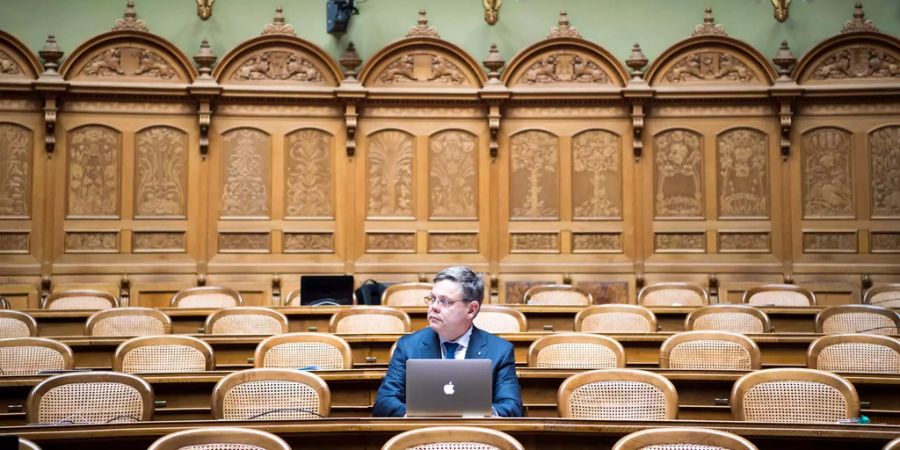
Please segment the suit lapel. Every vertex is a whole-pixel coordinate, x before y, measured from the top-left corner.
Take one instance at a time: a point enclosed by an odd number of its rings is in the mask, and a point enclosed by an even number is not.
[[[476,327],[473,326],[472,334],[471,334],[465,357],[467,359],[482,359],[487,358],[486,350],[487,340],[484,332]]]
[[[427,333],[423,336],[422,343],[422,357],[428,359],[442,359],[442,354],[439,346],[440,344],[439,337],[434,331],[429,328]]]

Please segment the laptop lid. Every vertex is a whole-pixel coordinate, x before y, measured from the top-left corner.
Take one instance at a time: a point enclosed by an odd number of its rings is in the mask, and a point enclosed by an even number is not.
[[[437,416],[462,417],[483,417],[491,415],[492,392],[492,380],[491,359],[408,359],[407,364],[406,396],[408,417]]]
[[[353,305],[353,277],[349,275],[302,275],[300,281],[301,305]]]

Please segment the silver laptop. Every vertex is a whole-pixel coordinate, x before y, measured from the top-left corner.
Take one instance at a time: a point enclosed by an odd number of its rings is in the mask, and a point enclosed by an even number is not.
[[[408,417],[437,416],[462,417],[483,417],[491,415],[492,393],[492,380],[491,359],[408,359],[407,364],[406,396]]]

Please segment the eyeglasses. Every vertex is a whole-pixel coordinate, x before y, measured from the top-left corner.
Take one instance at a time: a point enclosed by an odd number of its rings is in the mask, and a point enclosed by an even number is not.
[[[441,308],[446,308],[453,304],[461,302],[467,302],[467,299],[457,300],[448,300],[445,298],[436,298],[433,294],[429,294],[422,298],[426,304],[430,306],[434,304]]]

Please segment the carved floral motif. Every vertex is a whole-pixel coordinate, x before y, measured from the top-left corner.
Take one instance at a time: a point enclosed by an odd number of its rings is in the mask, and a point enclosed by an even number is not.
[[[279,51],[265,51],[249,57],[241,63],[231,76],[231,80],[273,80],[277,81],[290,80],[310,83],[321,84],[326,81],[320,69],[307,58],[297,52]]]
[[[719,251],[725,253],[768,253],[770,248],[768,232],[721,232],[717,235],[719,239],[718,246]]]
[[[287,216],[296,217],[332,217],[334,213],[333,198],[333,151],[332,136],[322,130],[302,129],[289,134],[286,138],[286,147],[285,182],[286,186],[285,209]]]
[[[803,135],[801,153],[802,168],[801,172],[804,218],[830,217],[852,217],[854,213],[853,192],[851,134],[836,128],[819,128]]]
[[[143,232],[135,231],[133,237],[133,252],[138,253],[177,253],[184,252],[186,247],[185,242],[185,233],[181,231],[167,232],[158,231],[150,232]]]
[[[559,233],[512,233],[510,236],[510,251],[514,253],[541,252],[558,252],[560,248]]]
[[[518,83],[531,84],[577,83],[611,84],[609,76],[596,62],[582,55],[564,52],[557,52],[542,57],[528,67],[520,78]]]
[[[137,216],[184,216],[186,211],[187,149],[187,134],[171,127],[158,126],[140,131],[137,135],[135,162],[135,212]]]
[[[872,78],[878,79],[885,78],[900,78],[900,63],[896,57],[883,50],[869,47],[851,47],[840,49],[829,55],[813,69],[810,79],[815,80],[830,80]]]
[[[621,252],[623,247],[622,244],[622,237],[621,233],[572,233],[572,251],[581,253],[600,252]]]
[[[397,252],[408,253],[415,252],[416,246],[415,237],[415,233],[366,233],[366,247],[367,251],[378,252]]]
[[[573,202],[575,218],[620,218],[622,214],[622,205],[621,144],[618,136],[608,131],[593,130],[581,133],[573,139]]]
[[[65,247],[67,252],[74,253],[117,253],[119,248],[117,232],[66,232],[65,239]]]
[[[702,151],[700,135],[692,131],[676,129],[661,133],[654,138],[655,196],[655,214],[659,217],[703,217]]]
[[[29,253],[29,232],[4,232],[0,234],[0,253]]]
[[[283,236],[283,251],[286,253],[330,253],[334,251],[334,237],[333,233],[304,233],[286,232]]]
[[[68,163],[68,213],[73,216],[118,216],[119,192],[120,135],[118,131],[103,126],[87,125],[76,129],[70,132],[68,143],[69,148]]]
[[[721,134],[717,140],[717,167],[719,203],[719,215],[726,217],[766,217],[768,213],[768,189],[767,136],[760,131],[748,129],[734,129]]]
[[[429,233],[428,238],[428,251],[431,253],[478,253],[478,235],[475,233]]]
[[[705,233],[655,233],[654,238],[655,248],[656,252],[673,253],[683,252],[690,253],[705,253],[706,245]]]
[[[511,139],[511,159],[510,204],[513,218],[554,218],[559,216],[559,208],[557,196],[558,186],[558,140],[556,136],[543,131],[526,131],[515,135]]]
[[[268,201],[269,197],[268,186],[268,166],[269,138],[265,133],[259,130],[247,128],[242,128],[229,131],[223,135],[224,146],[223,153],[222,216],[268,216]]]
[[[219,252],[224,253],[268,253],[270,250],[270,234],[265,232],[250,232],[246,233],[232,232],[227,233],[218,233],[218,242]]]
[[[871,169],[872,216],[881,217],[900,217],[900,127],[892,126],[879,129],[871,133],[869,138]]]
[[[857,234],[854,232],[803,232],[803,244],[804,252],[811,253],[855,253],[857,250]]]
[[[368,216],[398,216],[409,217],[414,215],[413,206],[413,140],[411,135],[400,131],[388,130],[372,134],[369,141],[368,162]]]
[[[12,57],[8,54],[0,50],[0,75],[19,75],[23,72],[21,69]]]
[[[752,82],[759,81],[757,75],[742,61],[732,54],[719,51],[704,51],[694,53],[686,56],[677,61],[664,76],[665,80],[672,83],[707,81]]]
[[[0,123],[0,216],[13,217],[27,217],[29,213],[29,200],[28,195],[31,182],[33,145],[31,131],[19,125],[8,123]]]
[[[473,218],[477,217],[477,157],[475,136],[466,132],[455,130],[446,130],[431,137],[429,148],[431,213],[431,217],[464,217]]]

